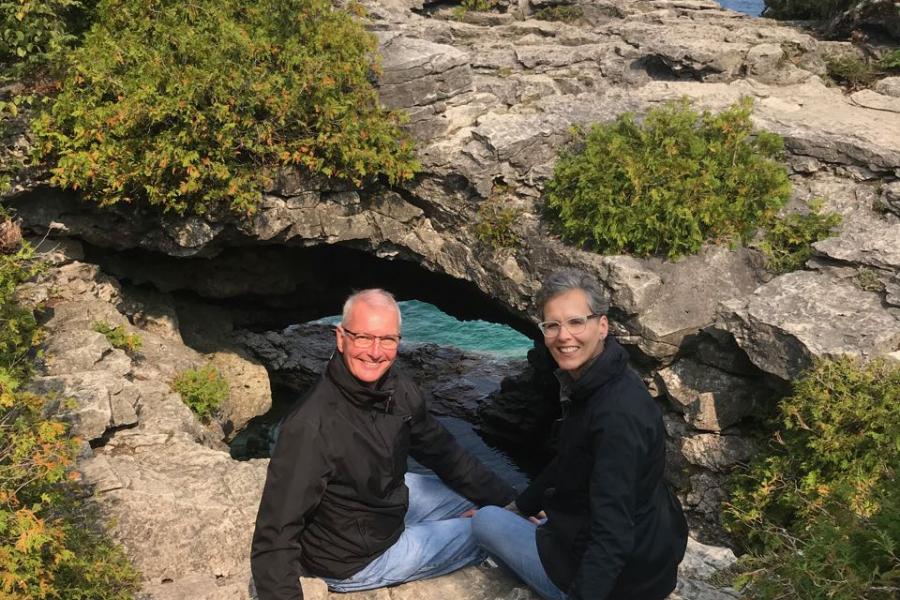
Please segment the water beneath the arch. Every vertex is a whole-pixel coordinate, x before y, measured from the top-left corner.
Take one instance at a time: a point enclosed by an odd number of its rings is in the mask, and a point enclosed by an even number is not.
[[[719,0],[719,4],[723,7],[753,16],[760,16],[765,7],[764,0]]]

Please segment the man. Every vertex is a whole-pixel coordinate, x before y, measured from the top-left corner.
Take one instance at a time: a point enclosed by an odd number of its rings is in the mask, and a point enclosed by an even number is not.
[[[471,534],[471,512],[476,505],[507,505],[516,492],[464,450],[427,411],[419,389],[410,379],[393,368],[400,339],[401,314],[394,298],[384,290],[370,289],[354,294],[345,302],[341,325],[336,328],[337,350],[317,383],[284,420],[269,466],[254,535],[250,561],[259,600],[301,600],[300,573],[322,577],[333,591],[357,591],[446,574],[483,558]],[[439,478],[406,473],[408,454],[438,474]]]

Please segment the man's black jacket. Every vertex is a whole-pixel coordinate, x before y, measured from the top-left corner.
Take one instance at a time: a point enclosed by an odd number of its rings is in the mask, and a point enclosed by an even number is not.
[[[464,450],[428,412],[417,385],[393,368],[372,389],[363,385],[349,373],[339,353],[335,354],[319,381],[284,420],[268,470],[252,543],[251,568],[260,600],[297,600],[302,597],[297,580],[302,572],[341,580],[353,575],[389,548],[402,534],[409,493],[404,483],[408,454],[438,474],[452,489],[479,505],[505,505],[515,496],[514,490]]]
[[[534,514],[544,509],[549,520],[536,531],[539,556],[550,579],[573,600],[661,600],[675,588],[677,567],[684,554],[688,531],[680,505],[664,483],[665,437],[661,412],[636,374],[628,368],[626,351],[610,336],[602,353],[571,386],[568,411],[560,425],[557,457],[515,502],[524,514]]]

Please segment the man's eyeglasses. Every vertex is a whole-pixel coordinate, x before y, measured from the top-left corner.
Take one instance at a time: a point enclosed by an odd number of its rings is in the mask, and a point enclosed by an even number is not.
[[[577,335],[584,331],[589,320],[595,318],[602,316],[598,314],[590,314],[583,316],[570,318],[563,321],[546,321],[538,323],[538,327],[546,338],[554,338],[559,335],[563,326],[565,327],[570,334]]]
[[[342,326],[341,331],[350,337],[356,347],[363,349],[370,348],[375,344],[376,340],[380,343],[380,347],[385,350],[393,350],[397,348],[400,342],[401,336],[399,335],[376,336],[364,333],[360,333],[354,332]]]

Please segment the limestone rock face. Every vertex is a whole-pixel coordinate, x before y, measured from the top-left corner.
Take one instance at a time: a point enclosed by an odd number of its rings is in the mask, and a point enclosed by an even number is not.
[[[731,333],[756,366],[785,380],[793,379],[811,366],[815,357],[832,358],[844,355],[867,357],[890,353],[900,345],[900,321],[894,313],[883,310],[879,294],[860,289],[852,284],[833,280],[824,273],[794,272],[780,277],[761,287],[748,297],[722,303],[721,310],[723,327]]]
[[[724,471],[729,467],[739,462],[745,462],[751,457],[755,448],[751,443],[741,437],[708,433],[702,433],[681,439],[681,451],[690,463],[716,471]]]
[[[229,385],[229,399],[219,410],[226,434],[241,429],[254,417],[266,413],[272,406],[272,395],[268,373],[263,365],[247,356],[242,351],[218,351],[209,356],[210,361],[226,379]]]
[[[584,18],[572,24],[536,19],[530,14],[544,4],[511,6],[508,13],[459,22],[440,10],[419,12],[419,2],[369,0],[365,3],[381,45],[383,71],[379,83],[384,103],[407,111],[424,171],[413,181],[393,191],[379,186],[356,190],[341,182],[305,178],[288,169],[278,175],[254,216],[163,217],[138,206],[97,212],[46,186],[22,195],[19,210],[29,226],[57,226],[56,232],[111,249],[141,248],[174,256],[218,258],[234,243],[304,247],[343,244],[389,260],[404,261],[471,283],[519,318],[533,314],[533,295],[545,273],[563,264],[592,270],[608,285],[622,339],[652,361],[671,362],[684,338],[714,322],[717,303],[746,296],[763,282],[753,253],[718,248],[681,262],[596,256],[561,244],[541,225],[541,191],[558,154],[569,139],[570,126],[610,120],[625,111],[641,113],[662,102],[687,96],[701,107],[717,111],[744,96],[754,97],[756,125],[782,134],[798,185],[809,175],[835,173],[853,186],[880,180],[889,191],[900,165],[900,120],[887,118],[890,81],[869,94],[850,96],[822,82],[828,55],[847,51],[848,44],[820,41],[790,26],[719,9],[715,3],[657,0],[649,4],[615,0],[575,4],[584,10]],[[163,290],[190,289],[208,297],[229,298],[246,294],[294,294],[297,278],[266,260],[251,268],[251,275],[216,270],[214,259],[200,268],[169,269]],[[474,233],[478,208],[502,190],[519,215],[513,227],[524,243],[513,252],[486,247]],[[127,276],[157,282],[153,265]],[[881,239],[890,222],[872,223],[870,239]],[[863,240],[844,238],[848,248]],[[893,196],[886,192],[884,203],[892,207]]]
[[[736,423],[751,413],[757,401],[758,394],[747,379],[738,377],[690,359],[685,359],[657,372],[656,377],[661,389],[684,413],[685,419],[690,425],[699,430],[718,432]]]

